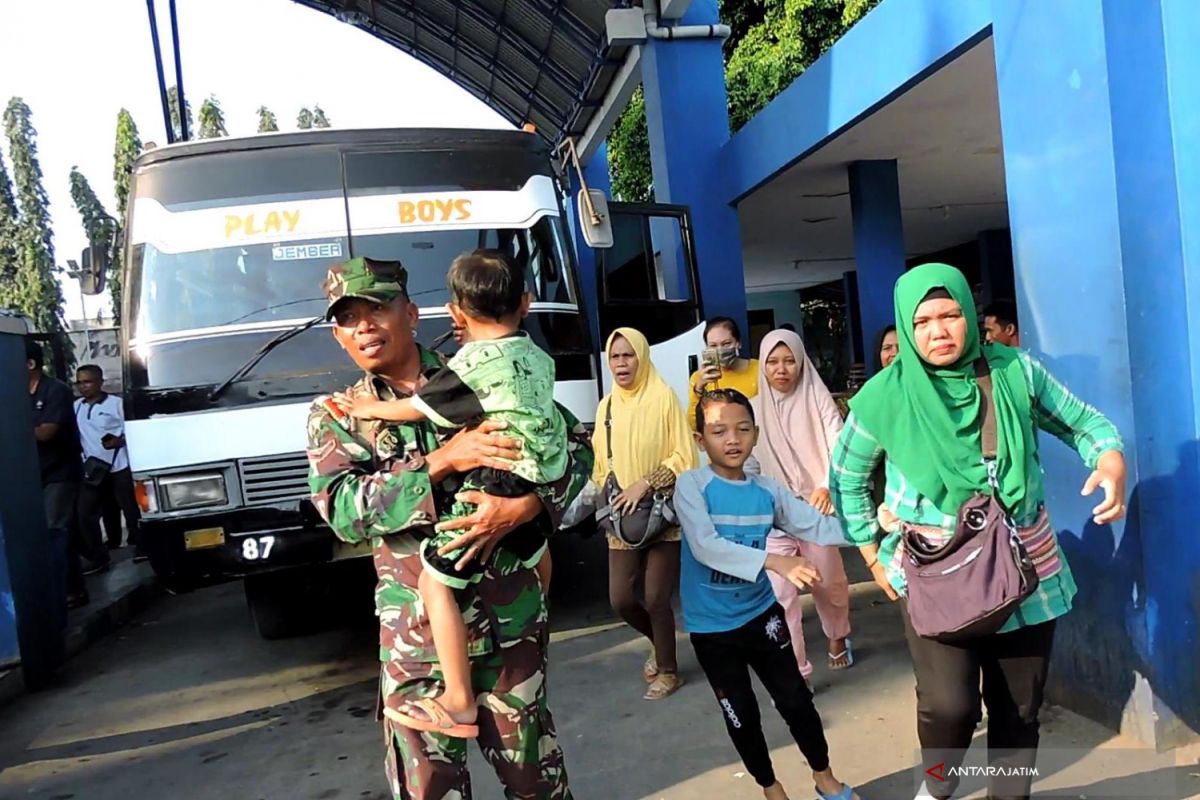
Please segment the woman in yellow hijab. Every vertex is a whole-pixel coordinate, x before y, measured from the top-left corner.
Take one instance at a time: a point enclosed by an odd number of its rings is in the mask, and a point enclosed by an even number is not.
[[[601,400],[596,416],[594,481],[602,487],[611,471],[622,491],[614,504],[623,510],[632,510],[647,492],[671,490],[678,475],[699,465],[691,430],[679,400],[651,363],[647,338],[632,328],[618,328],[610,335],[606,347],[606,359],[613,378],[613,391]],[[644,548],[633,549],[609,535],[609,591],[611,606],[625,622],[652,642],[653,649],[643,668],[643,677],[649,686],[644,699],[657,700],[671,695],[682,685],[677,669],[674,614],[670,603],[679,579],[681,535],[678,527],[672,527]],[[637,578],[644,577],[644,603],[635,594]],[[611,429],[604,423],[611,411]]]

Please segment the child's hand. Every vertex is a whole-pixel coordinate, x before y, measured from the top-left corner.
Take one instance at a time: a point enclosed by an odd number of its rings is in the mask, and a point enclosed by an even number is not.
[[[828,488],[818,488],[814,492],[808,502],[821,514],[825,516],[829,516],[833,515],[835,510],[830,491]]]
[[[355,398],[353,399],[345,398],[344,410],[351,416],[357,419],[364,420],[380,419],[380,410],[385,402],[369,398]]]
[[[768,554],[765,563],[765,568],[778,574],[799,588],[807,588],[821,581],[821,577],[817,568],[803,557],[774,554]]]

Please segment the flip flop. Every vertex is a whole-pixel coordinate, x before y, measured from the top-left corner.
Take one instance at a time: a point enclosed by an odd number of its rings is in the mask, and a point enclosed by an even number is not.
[[[854,663],[854,658],[851,639],[845,638],[845,649],[838,654],[828,653],[828,668],[831,670],[842,670],[850,668]],[[846,663],[842,664],[835,664],[835,661],[846,658]]]
[[[841,791],[836,794],[826,794],[822,792],[816,786],[814,788],[818,796],[818,800],[861,800],[852,787],[847,784],[843,783]]]
[[[660,673],[656,661],[655,655],[653,649],[643,665],[643,678],[647,684],[651,684],[656,680]]]
[[[388,718],[411,729],[436,733],[456,738],[476,738],[479,734],[479,726],[474,724],[457,723],[437,700],[430,698],[421,698],[403,704],[397,709],[385,706],[384,715]],[[421,712],[425,718],[416,717],[402,710]]]
[[[678,691],[684,684],[684,680],[676,673],[660,673],[645,693],[643,699],[652,701],[666,698]]]

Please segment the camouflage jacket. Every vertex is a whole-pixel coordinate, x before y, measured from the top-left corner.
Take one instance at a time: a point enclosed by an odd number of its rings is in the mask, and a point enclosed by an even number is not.
[[[370,541],[378,579],[375,598],[380,624],[380,659],[403,673],[403,663],[429,663],[437,660],[428,621],[417,587],[421,566],[417,539],[405,531],[436,523],[438,504],[426,469],[425,454],[439,447],[441,434],[431,422],[393,423],[335,418],[319,398],[313,405],[308,420],[309,485],[314,504],[336,535],[349,544]],[[543,634],[546,618],[535,572],[522,568],[513,556],[502,549],[495,552],[489,572],[472,593],[463,611],[468,628],[469,653],[477,655]],[[538,521],[548,534],[554,531],[568,506],[589,479],[593,458],[586,430],[567,410],[560,408],[568,425],[570,465],[562,480],[537,489],[547,511]],[[390,399],[400,396],[378,378],[368,375],[343,393],[348,396]],[[421,347],[422,368],[426,377],[443,365],[440,356]]]

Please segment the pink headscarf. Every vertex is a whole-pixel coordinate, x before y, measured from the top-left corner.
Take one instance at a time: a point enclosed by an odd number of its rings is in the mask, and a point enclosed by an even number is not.
[[[828,488],[831,454],[843,426],[841,414],[807,354],[802,340],[796,333],[780,329],[765,335],[760,348],[758,395],[751,400],[761,433],[753,454],[761,464],[762,474],[784,483],[798,497],[808,500],[817,488]],[[782,394],[772,386],[768,378],[767,358],[780,343],[786,345],[792,352],[799,366],[798,382],[790,393]]]

